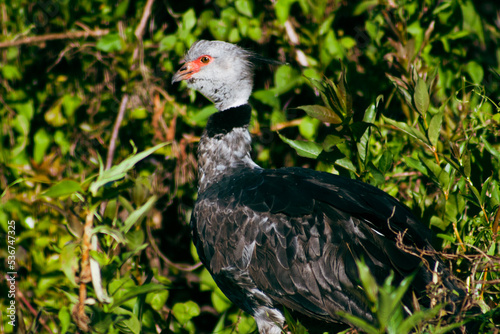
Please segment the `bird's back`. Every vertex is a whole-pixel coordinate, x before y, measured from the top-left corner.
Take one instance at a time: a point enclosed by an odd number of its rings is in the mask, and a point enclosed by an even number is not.
[[[413,284],[417,296],[421,296],[433,275],[422,263],[422,259],[399,248],[396,241],[399,233],[404,233],[404,244],[420,249],[433,250],[430,244],[431,232],[422,226],[406,207],[382,191],[365,183],[322,172],[299,168],[268,170],[252,168],[236,168],[227,172],[223,178],[200,193],[193,215],[192,224],[194,240],[201,258],[225,294],[240,307],[252,314],[261,307],[285,307],[307,317],[329,323],[342,320],[336,311],[343,311],[368,320],[373,319],[368,302],[360,288],[356,261],[363,259],[380,284],[393,270],[398,280],[418,271]],[[434,257],[426,257],[432,267],[435,262]]]

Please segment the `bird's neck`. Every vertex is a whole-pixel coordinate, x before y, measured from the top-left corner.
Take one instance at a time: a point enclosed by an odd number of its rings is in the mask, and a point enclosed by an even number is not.
[[[251,107],[247,104],[221,111],[212,115],[209,119],[205,130],[201,138],[198,148],[198,163],[199,191],[202,192],[211,184],[216,183],[222,177],[242,168],[259,168],[253,161],[250,156],[251,148],[251,138],[248,130],[248,126],[251,115]]]

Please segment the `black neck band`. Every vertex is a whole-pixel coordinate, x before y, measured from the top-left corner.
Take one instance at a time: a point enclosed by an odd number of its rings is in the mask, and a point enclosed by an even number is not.
[[[229,132],[234,128],[247,126],[249,124],[251,116],[251,109],[250,105],[246,104],[240,106],[231,108],[212,114],[208,120],[206,128],[206,133],[209,137],[213,137],[218,134],[225,134]]]

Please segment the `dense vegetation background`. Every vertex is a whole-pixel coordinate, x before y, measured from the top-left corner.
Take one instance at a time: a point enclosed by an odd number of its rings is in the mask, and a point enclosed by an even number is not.
[[[208,116],[215,110],[205,98],[186,89],[185,84],[171,85],[170,80],[187,48],[198,39],[217,39],[232,42],[287,64],[258,66],[252,103],[255,111],[252,126],[255,160],[264,167],[301,166],[330,171],[374,184],[403,202],[437,233],[435,244],[456,275],[466,283],[485,315],[477,318],[480,333],[497,333],[500,316],[499,200],[500,132],[500,15],[497,0],[349,1],[302,0],[126,1],[13,0],[0,3],[0,186],[2,191],[0,208],[0,282],[0,332],[99,333],[246,333],[255,331],[254,321],[227,301],[201,266],[190,242],[189,217],[196,195],[196,144]],[[437,333],[447,331],[439,323],[440,315],[435,312],[425,312],[409,326],[383,315],[372,326],[375,333],[415,331]],[[16,270],[16,327],[9,325],[10,283],[4,273]],[[389,284],[378,291],[397,301]],[[375,297],[374,310],[386,307]]]

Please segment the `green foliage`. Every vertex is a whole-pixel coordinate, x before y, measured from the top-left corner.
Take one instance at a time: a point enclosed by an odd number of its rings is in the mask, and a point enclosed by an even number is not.
[[[258,67],[252,103],[255,109],[251,125],[256,161],[264,167],[302,166],[344,175],[374,184],[400,200],[436,232],[435,244],[456,274],[468,287],[485,314],[478,318],[480,334],[499,331],[499,240],[498,236],[500,193],[500,76],[499,27],[494,9],[496,1],[330,1],[280,0],[273,2],[246,0],[218,0],[210,2],[153,2],[149,11],[149,1],[13,1],[1,3],[0,72],[0,187],[2,191],[0,206],[0,257],[8,259],[9,222],[16,222],[17,328],[4,324],[5,333],[33,331],[43,332],[144,333],[249,333],[256,330],[255,321],[232,305],[217,287],[206,270],[194,265],[200,260],[192,253],[188,223],[195,196],[195,145],[214,107],[199,94],[187,91],[185,84],[170,86],[171,77],[187,49],[197,39],[219,39],[237,43],[264,56],[286,64],[274,68]],[[405,287],[392,286],[390,278],[379,287],[361,267],[361,285],[371,301],[378,322],[368,325],[345,314],[346,318],[368,332],[417,332],[444,333],[452,328],[439,326],[439,306],[402,318],[400,300]],[[0,283],[2,315],[8,304],[6,280]],[[288,329],[297,334],[306,331],[287,313]],[[7,273],[7,262],[1,262],[0,270]]]
[[[408,276],[400,282],[399,286],[392,285],[393,273],[386,279],[382,286],[378,286],[375,279],[364,262],[359,262],[358,267],[362,287],[367,298],[371,303],[371,311],[376,315],[376,323],[371,324],[364,320],[344,312],[338,313],[345,318],[352,324],[363,331],[370,334],[387,333],[408,333],[413,329],[420,325],[425,321],[435,317],[442,307],[442,305],[437,305],[431,309],[418,311],[405,318],[402,304],[402,300],[407,290],[410,286],[415,274]],[[462,324],[456,324],[446,329],[449,330],[460,326]]]

